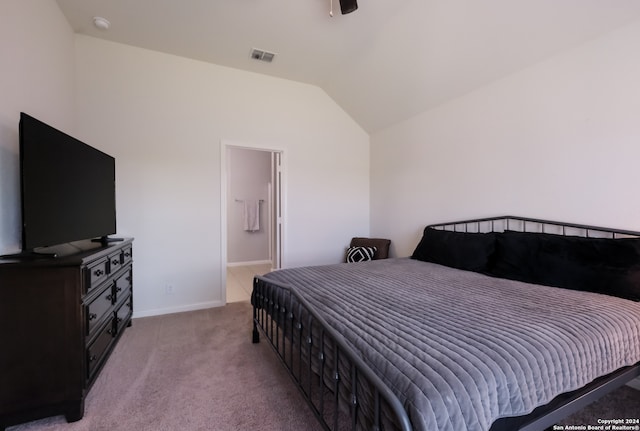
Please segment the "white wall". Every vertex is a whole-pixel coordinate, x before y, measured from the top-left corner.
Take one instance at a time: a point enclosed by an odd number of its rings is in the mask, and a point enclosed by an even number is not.
[[[270,201],[271,165],[271,152],[267,151],[234,147],[227,147],[227,263],[265,262],[270,260],[269,237],[271,232],[269,224]],[[259,204],[259,229],[255,231],[244,231],[244,204],[251,200],[262,200]]]
[[[51,0],[2,0],[0,11],[0,124],[0,254],[20,252],[20,197],[18,132],[19,116],[21,110],[73,135],[74,117],[74,37],[71,29],[55,2]]]
[[[224,304],[222,287],[221,218],[220,140],[264,145],[284,150],[286,158],[286,220],[284,265],[291,266],[339,262],[351,236],[369,234],[369,136],[319,88],[77,35],[77,104],[79,138],[116,157],[118,230],[120,234],[135,236],[134,291],[135,311],[138,316]],[[174,295],[165,295],[166,284],[173,285]]]
[[[640,53],[640,21],[480,89],[472,93],[389,128],[371,137],[371,211],[372,235],[391,237],[396,255],[409,255],[419,240],[422,228],[428,223],[478,217],[508,214],[640,230],[640,201],[636,197],[640,179]]]

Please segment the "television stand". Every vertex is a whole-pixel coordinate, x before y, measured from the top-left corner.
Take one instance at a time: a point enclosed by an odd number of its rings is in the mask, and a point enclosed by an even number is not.
[[[94,246],[67,254],[61,251],[57,259],[13,260],[0,260],[0,339],[2,344],[0,358],[0,431],[10,426],[54,415],[64,415],[69,423],[83,418],[86,397],[123,333],[131,323],[133,308],[133,238],[128,238],[107,246]]]

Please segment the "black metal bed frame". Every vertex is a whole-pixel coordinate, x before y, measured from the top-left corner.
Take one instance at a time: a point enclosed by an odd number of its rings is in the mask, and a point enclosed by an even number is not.
[[[283,285],[256,275],[254,282],[252,298],[253,310],[253,343],[259,343],[260,331],[264,334],[324,429],[329,431],[369,429],[373,431],[395,429],[410,431],[412,427],[406,412],[396,396],[350,347],[338,333],[290,286]],[[544,406],[540,406],[528,415],[498,419],[489,431],[542,431],[601,397],[632,380],[640,375],[640,363],[623,368],[600,378],[578,390],[560,395]],[[428,225],[436,229],[467,232],[501,232],[507,230],[600,238],[640,237],[640,232],[512,216],[502,216]]]
[[[411,431],[412,427],[403,406],[395,395],[347,344],[342,336],[336,331],[301,297],[292,288],[255,276],[252,295],[253,311],[253,342],[258,343],[260,339],[260,328],[325,430],[369,429],[373,430],[396,429]]]
[[[578,224],[515,216],[501,216],[497,217],[493,217],[451,222],[433,224],[428,226],[436,229],[466,232],[501,232],[508,230],[524,232],[543,233],[549,233],[567,236],[579,236],[593,238],[640,238],[640,232],[635,231]]]

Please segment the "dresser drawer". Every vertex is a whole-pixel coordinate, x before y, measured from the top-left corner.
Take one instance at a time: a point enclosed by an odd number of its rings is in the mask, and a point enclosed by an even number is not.
[[[110,273],[114,273],[118,271],[122,267],[123,263],[123,256],[121,251],[119,251],[119,252],[111,254],[108,259],[109,261],[110,269]]]
[[[129,246],[123,249],[122,254],[122,262],[123,266],[131,262],[133,258],[132,248],[133,247]]]
[[[103,361],[106,354],[114,338],[113,320],[110,318],[100,330],[98,335],[94,341],[88,346],[86,354],[87,354],[87,378],[91,378],[99,366]]]
[[[133,304],[131,294],[125,300],[123,304],[117,309],[116,314],[117,333],[120,333],[123,329],[124,326],[128,323],[130,319],[132,314]]]
[[[87,335],[91,335],[99,324],[104,321],[105,316],[111,311],[114,302],[113,285],[109,284],[107,288],[86,306],[87,331]]]
[[[109,272],[109,259],[105,257],[97,261],[89,266],[85,269],[86,289],[86,293],[90,292],[94,288],[100,285],[103,281],[107,279]]]
[[[114,303],[120,303],[122,299],[129,295],[131,290],[132,272],[131,266],[129,269],[121,275],[115,280],[115,298]]]

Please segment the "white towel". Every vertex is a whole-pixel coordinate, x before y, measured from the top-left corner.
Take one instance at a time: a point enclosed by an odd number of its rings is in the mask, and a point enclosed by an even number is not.
[[[243,214],[244,228],[245,231],[254,232],[260,230],[259,216],[260,214],[260,200],[244,200],[244,210]]]

